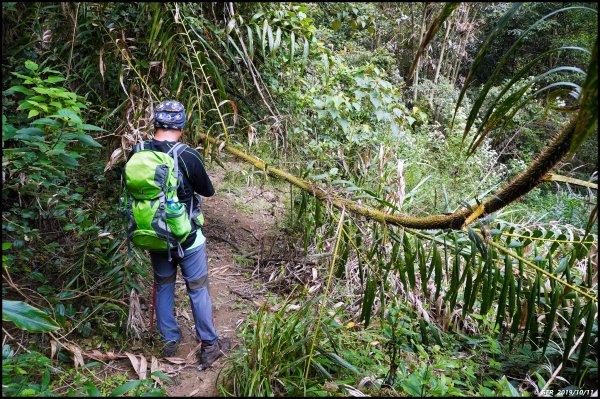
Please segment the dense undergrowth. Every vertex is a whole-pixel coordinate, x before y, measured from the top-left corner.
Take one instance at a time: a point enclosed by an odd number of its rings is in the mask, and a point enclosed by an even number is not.
[[[598,72],[589,59],[597,40],[596,5],[568,3],[569,10],[550,3],[498,4],[384,3],[8,3],[3,4],[3,394],[17,396],[119,394],[156,395],[165,393],[152,379],[128,381],[125,376],[100,379],[78,363],[77,348],[125,349],[138,339],[152,339],[135,328],[127,304],[131,292],[145,293],[143,281],[151,278],[144,254],[135,249],[128,255],[119,203],[122,162],[134,143],[151,135],[152,104],[167,97],[179,99],[188,111],[185,142],[201,148],[208,161],[220,163],[220,148],[199,139],[201,131],[225,140],[338,196],[387,212],[423,216],[451,213],[466,206],[473,208],[525,169],[566,123],[585,106],[586,82]],[[458,231],[417,230],[388,226],[335,208],[291,186],[287,227],[299,251],[323,259],[314,266],[317,279],[275,290],[294,270],[278,266],[263,277],[277,293],[240,328],[241,345],[223,372],[229,382],[220,388],[225,395],[347,395],[360,390],[375,395],[448,396],[509,396],[537,394],[541,389],[597,389],[597,190],[573,184],[543,182],[524,197]],[[573,157],[563,159],[554,172],[597,184],[597,130],[594,126]]]

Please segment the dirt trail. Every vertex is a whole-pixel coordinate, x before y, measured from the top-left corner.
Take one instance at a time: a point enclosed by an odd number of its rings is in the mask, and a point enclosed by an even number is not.
[[[277,226],[284,214],[285,193],[271,189],[263,189],[253,184],[249,185],[242,182],[240,177],[248,176],[246,166],[232,162],[227,162],[224,169],[216,164],[208,165],[207,169],[216,191],[214,197],[204,198],[203,209],[205,217],[205,234],[207,238],[207,248],[209,275],[209,288],[213,304],[214,323],[219,336],[232,338],[233,344],[237,344],[236,332],[242,321],[262,303],[264,291],[261,282],[251,276],[251,267],[242,268],[236,260],[243,259],[243,255],[251,256],[270,251],[275,243],[281,236]],[[224,363],[221,358],[210,369],[201,371],[195,367],[186,367],[174,378],[175,384],[169,385],[166,395],[174,397],[199,396],[209,397],[218,395],[217,378]],[[197,347],[194,330],[194,326],[184,281],[179,270],[176,286],[176,317],[182,332],[182,340],[175,357],[184,358]]]

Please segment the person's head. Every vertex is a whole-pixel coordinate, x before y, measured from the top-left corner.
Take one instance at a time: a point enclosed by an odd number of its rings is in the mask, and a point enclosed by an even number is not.
[[[157,105],[155,111],[153,124],[157,133],[162,129],[167,130],[173,130],[182,132],[184,126],[186,121],[186,115],[184,106],[179,102],[175,100],[166,100]]]

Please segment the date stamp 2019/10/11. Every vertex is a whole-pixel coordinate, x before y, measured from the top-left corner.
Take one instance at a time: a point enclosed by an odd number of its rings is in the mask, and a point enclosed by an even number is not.
[[[565,397],[575,397],[573,396],[582,397],[590,397],[594,391],[590,389],[548,389],[540,392],[540,396],[548,396],[552,397],[556,396]]]

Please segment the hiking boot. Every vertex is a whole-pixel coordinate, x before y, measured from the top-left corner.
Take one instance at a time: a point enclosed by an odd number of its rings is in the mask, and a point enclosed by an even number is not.
[[[174,356],[177,351],[178,346],[178,342],[176,341],[167,341],[162,351],[162,356],[165,357],[170,357]]]
[[[219,338],[215,343],[211,344],[207,344],[203,343],[201,347],[200,356],[200,366],[204,369],[209,367],[219,358],[225,354],[231,347],[231,338]]]

